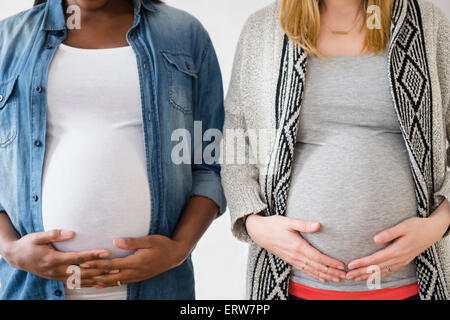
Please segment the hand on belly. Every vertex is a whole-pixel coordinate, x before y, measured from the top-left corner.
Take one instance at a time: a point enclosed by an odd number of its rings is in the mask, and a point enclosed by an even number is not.
[[[361,257],[349,263],[349,269],[351,270],[347,275],[347,279],[353,279],[359,281],[367,280],[370,275],[368,268],[375,266],[379,268],[381,277],[386,277],[400,269],[411,264],[415,258],[425,251],[442,238],[448,229],[450,212],[450,205],[446,199],[429,218],[420,218],[416,217],[407,219],[394,226],[375,235],[372,241],[380,245],[386,246],[385,248],[365,257]]]
[[[142,213],[140,218],[136,217],[136,211],[128,210],[106,210],[107,214],[100,214],[100,210],[95,212],[84,210],[82,212],[68,209],[64,210],[65,214],[56,214],[56,212],[63,212],[59,210],[52,210],[47,206],[48,212],[55,212],[55,214],[47,214],[44,223],[45,230],[60,229],[75,231],[75,236],[71,239],[65,242],[57,243],[54,245],[57,250],[64,252],[76,252],[88,250],[99,249],[107,250],[112,254],[106,259],[111,259],[125,257],[133,253],[135,250],[127,250],[114,245],[114,240],[121,238],[134,238],[147,236],[149,232],[149,213]]]
[[[320,224],[316,222],[306,221],[302,221],[279,216],[273,216],[267,217],[254,214],[248,217],[246,221],[246,227],[249,234],[253,241],[273,254],[304,273],[318,280],[340,282],[340,279],[345,278],[345,267],[344,263],[321,252],[309,244],[300,234],[315,234],[320,228]]]
[[[100,288],[117,286],[118,283],[123,284],[138,282],[152,278],[173,268],[180,266],[186,259],[193,248],[187,248],[185,243],[173,240],[170,238],[158,235],[152,235],[138,238],[119,239],[115,241],[116,247],[126,250],[136,250],[135,253],[125,258],[121,258],[109,260],[97,260],[81,264],[81,268],[103,270],[112,272],[112,274],[106,274],[92,278],[98,283]]]
[[[126,250],[118,248],[114,244],[115,239],[121,238],[119,234],[112,234],[111,232],[107,232],[103,231],[103,233],[99,232],[90,231],[77,231],[73,239],[63,242],[53,244],[56,250],[63,252],[79,252],[83,251],[99,249],[107,250],[111,253],[106,259],[122,258],[128,256],[134,252],[134,250]]]

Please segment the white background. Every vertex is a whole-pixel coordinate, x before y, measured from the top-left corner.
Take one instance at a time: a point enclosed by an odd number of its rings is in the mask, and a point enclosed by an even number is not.
[[[194,260],[197,286],[197,299],[243,299],[245,295],[247,246],[234,239],[231,235],[229,217],[227,213],[216,221],[199,244],[194,254]],[[274,0],[166,0],[166,3],[185,10],[199,18],[209,32],[215,46],[222,70],[225,89],[227,89],[236,45],[242,27],[247,17],[253,12],[271,3]],[[0,0],[0,20],[11,15],[28,8],[32,5],[33,0]],[[434,0],[446,13],[450,18],[450,0]]]

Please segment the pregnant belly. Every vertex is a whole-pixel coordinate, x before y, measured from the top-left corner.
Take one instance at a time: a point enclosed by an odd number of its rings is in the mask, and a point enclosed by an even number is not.
[[[75,237],[68,241],[53,244],[56,249],[65,252],[76,252],[95,249],[105,249],[111,252],[110,258],[125,257],[133,252],[116,248],[113,244],[114,239],[125,237],[142,237],[148,235],[150,227],[150,197],[145,162],[137,146],[129,143],[122,143],[116,139],[108,139],[94,143],[86,143],[81,139],[77,139],[78,143],[61,145],[56,148],[48,148],[44,170],[42,198],[42,215],[44,230],[61,229],[75,231]],[[98,146],[103,146],[100,151]]]
[[[288,200],[287,215],[292,218],[310,221],[316,221],[321,223],[321,229],[315,234],[301,234],[310,244],[328,256],[335,258],[347,264],[354,260],[374,253],[386,246],[374,244],[373,236],[380,232],[416,215],[417,205],[413,183],[406,154],[402,153],[392,154],[373,154],[373,150],[361,150],[356,153],[349,151],[341,154],[339,150],[332,150],[320,146],[302,145],[297,151],[297,158],[292,177],[291,187]],[[364,155],[370,153],[370,158]]]

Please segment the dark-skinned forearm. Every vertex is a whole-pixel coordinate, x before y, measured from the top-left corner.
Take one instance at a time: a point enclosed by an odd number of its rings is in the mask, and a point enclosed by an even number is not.
[[[5,256],[6,249],[8,244],[19,239],[20,238],[13,225],[9,217],[6,212],[0,212],[0,254],[1,256]]]
[[[184,261],[184,260],[190,253],[217,216],[219,209],[215,202],[207,198],[198,196],[194,196],[189,201],[185,207],[179,222],[172,237],[173,240],[182,244],[184,251],[184,256],[179,259]]]

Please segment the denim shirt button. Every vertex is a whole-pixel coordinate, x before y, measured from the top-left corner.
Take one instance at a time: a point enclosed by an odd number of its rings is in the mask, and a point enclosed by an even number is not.
[[[52,49],[53,47],[53,45],[49,44],[47,44],[46,47],[46,49]]]
[[[0,102],[3,101],[3,97],[4,96],[0,95]]]
[[[62,296],[62,291],[59,289],[58,289],[54,291],[54,294],[59,297]]]
[[[36,140],[34,143],[34,144],[36,147],[40,147],[42,144],[40,140]]]
[[[37,93],[38,91],[38,93],[42,92],[42,88],[39,86],[38,85],[35,89]]]
[[[34,196],[32,198],[34,202],[37,202],[39,199],[40,198],[36,195],[32,195]]]
[[[187,69],[190,70],[191,70],[191,65],[190,64],[186,62],[185,64]]]

